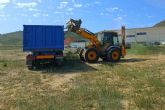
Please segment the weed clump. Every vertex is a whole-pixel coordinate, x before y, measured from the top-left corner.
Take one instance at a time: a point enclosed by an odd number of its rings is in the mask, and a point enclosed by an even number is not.
[[[6,62],[3,64],[3,67],[7,67],[8,66]]]

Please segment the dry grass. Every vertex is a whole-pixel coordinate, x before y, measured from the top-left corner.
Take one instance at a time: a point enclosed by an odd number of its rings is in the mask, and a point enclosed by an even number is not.
[[[157,110],[165,109],[165,59],[164,55],[129,55],[119,63],[104,63],[100,62],[97,64],[88,64],[82,63],[78,60],[71,59],[65,61],[65,65],[61,68],[55,67],[46,67],[36,71],[30,71],[26,68],[24,59],[25,55],[18,49],[12,51],[10,50],[6,50],[0,51],[0,109],[9,110],[64,110],[84,109],[91,110],[108,110],[110,109],[115,110],[119,110],[123,109],[128,110],[136,109]]]

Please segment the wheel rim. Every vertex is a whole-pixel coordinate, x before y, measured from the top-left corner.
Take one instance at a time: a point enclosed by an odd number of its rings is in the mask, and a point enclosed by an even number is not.
[[[119,56],[119,53],[116,51],[115,50],[112,54],[112,59],[114,60],[118,60]]]
[[[97,56],[96,53],[97,52],[92,51],[88,53],[88,59],[91,60],[95,60]]]

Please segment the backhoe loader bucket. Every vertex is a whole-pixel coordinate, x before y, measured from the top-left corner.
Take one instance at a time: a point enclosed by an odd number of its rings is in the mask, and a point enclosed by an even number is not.
[[[77,20],[71,19],[67,22],[67,27],[68,31],[76,32],[76,31],[80,29],[82,21],[80,20],[82,19]]]

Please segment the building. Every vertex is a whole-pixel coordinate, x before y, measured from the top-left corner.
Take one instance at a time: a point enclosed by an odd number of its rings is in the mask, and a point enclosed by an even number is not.
[[[135,43],[133,42],[139,43],[154,44],[164,44],[165,42],[165,21],[161,22],[152,27],[140,28],[138,28],[126,29],[126,41],[127,45],[129,43]],[[113,30],[119,33],[119,35],[121,34],[121,30]],[[121,41],[121,38],[120,39]]]
[[[80,40],[78,41],[72,42],[70,45],[71,48],[85,48],[88,43],[86,40]]]

